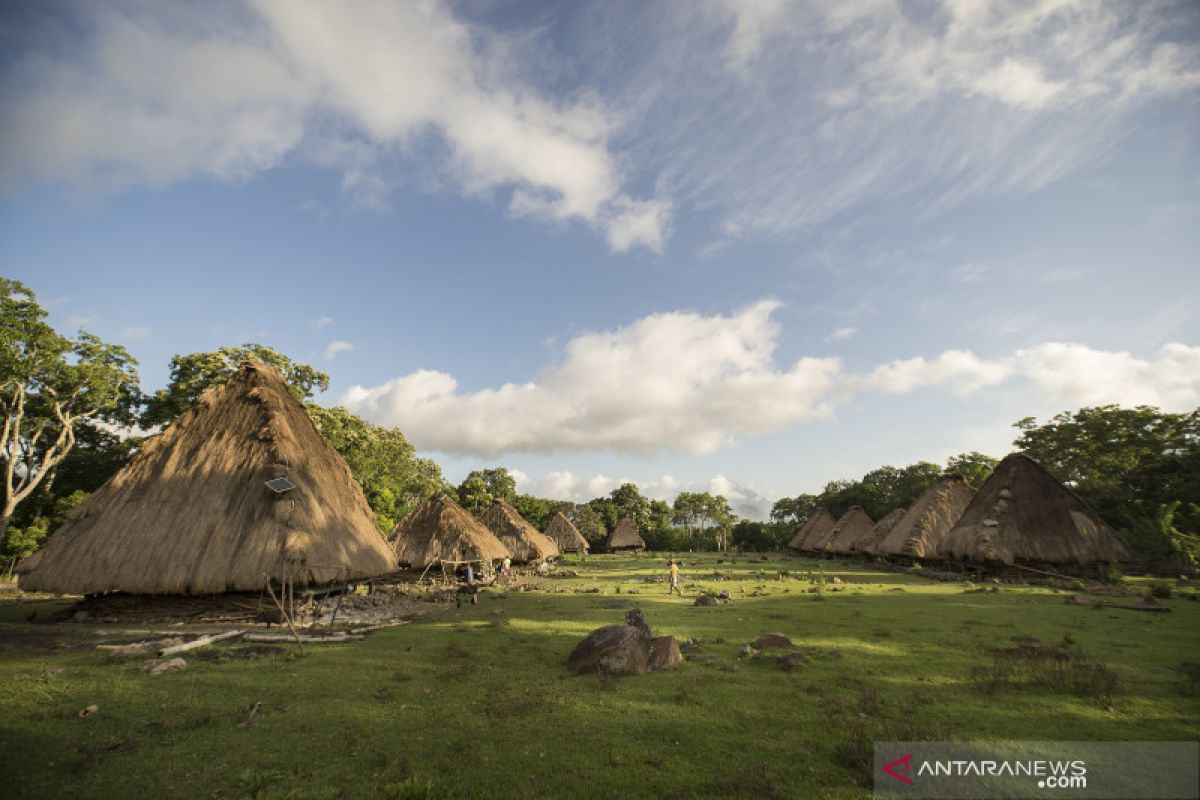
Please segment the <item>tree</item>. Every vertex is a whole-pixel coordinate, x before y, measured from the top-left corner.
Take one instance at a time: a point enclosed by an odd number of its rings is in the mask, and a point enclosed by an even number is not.
[[[1200,532],[1200,513],[1193,509],[1200,505],[1200,408],[1189,413],[1168,413],[1147,405],[1130,409],[1109,405],[1061,413],[1040,426],[1031,416],[1014,423],[1020,434],[1013,444],[1073,489],[1109,523],[1127,531],[1144,519],[1167,519],[1166,507],[1180,500],[1180,504],[1170,510],[1168,527],[1193,535]]]
[[[458,487],[457,492],[460,504],[477,516],[489,507],[495,498],[501,499],[510,504],[514,502],[517,496],[515,480],[506,468],[498,467],[490,469],[473,470]]]
[[[575,507],[574,503],[537,497],[527,494],[518,494],[511,503],[520,515],[539,530],[544,530],[553,516],[560,511],[566,514]]]
[[[967,479],[973,487],[978,488],[987,480],[998,464],[998,460],[976,451],[953,456],[947,460],[945,472],[960,474]]]
[[[616,507],[618,517],[629,517],[636,527],[640,530],[645,530],[649,521],[650,501],[642,495],[638,486],[632,483],[624,483],[608,495]]]
[[[443,477],[439,466],[430,459],[417,457],[413,446],[399,430],[376,426],[340,407],[328,408],[307,402],[306,409],[316,428],[345,460],[373,510],[381,530],[388,531],[411,509],[438,490],[451,490]]]
[[[167,387],[157,391],[147,402],[140,424],[148,428],[169,424],[191,407],[206,389],[223,383],[236,372],[240,363],[246,360],[257,360],[277,368],[283,376],[293,394],[301,401],[310,400],[316,390],[325,391],[329,385],[329,376],[309,365],[296,362],[267,345],[248,343],[238,347],[228,347],[213,351],[174,356],[170,362],[171,376]]]
[[[18,505],[41,487],[50,488],[57,468],[74,447],[79,426],[94,420],[128,420],[140,399],[136,362],[123,347],[108,344],[82,330],[74,340],[61,336],[45,321],[46,312],[40,307],[33,292],[17,281],[0,278],[0,409],[4,413],[3,432],[0,438],[0,468],[3,472],[3,501],[0,505],[0,550],[4,549],[9,525]]]
[[[580,532],[592,547],[601,546],[608,533],[603,518],[590,504],[579,504],[564,513]]]

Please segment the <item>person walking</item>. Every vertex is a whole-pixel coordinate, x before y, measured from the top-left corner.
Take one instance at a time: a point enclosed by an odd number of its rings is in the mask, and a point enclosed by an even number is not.
[[[682,597],[682,592],[679,586],[680,574],[679,567],[674,559],[669,559],[669,589],[668,594],[677,593]]]

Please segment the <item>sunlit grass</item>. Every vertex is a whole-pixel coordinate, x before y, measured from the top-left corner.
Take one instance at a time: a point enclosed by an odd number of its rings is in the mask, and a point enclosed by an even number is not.
[[[27,625],[30,604],[0,602],[0,745],[12,794],[24,797],[476,797],[868,797],[867,776],[856,764],[855,728],[872,738],[1192,739],[1200,735],[1200,703],[1176,668],[1200,651],[1200,604],[1184,598],[1167,599],[1171,614],[1146,614],[1069,606],[1051,589],[1003,585],[995,592],[966,592],[966,583],[938,583],[853,563],[682,554],[685,598],[668,597],[666,584],[646,581],[666,574],[666,555],[569,558],[562,563],[580,577],[520,578],[542,584],[543,592],[485,590],[478,606],[448,606],[427,621],[375,633],[360,643],[311,647],[302,658],[283,646],[254,656],[245,644],[217,646],[182,673],[148,678],[131,665],[107,663],[82,625]],[[642,608],[655,632],[700,641],[698,658],[676,671],[611,681],[567,674],[562,662],[577,641],[596,626],[618,623],[633,605]],[[981,692],[974,673],[1017,636],[1052,645],[1069,639],[1085,659],[1111,667],[1123,685],[1111,703],[1038,684],[997,687],[991,695]],[[805,668],[784,672],[771,656],[758,660],[742,657],[742,646],[764,632],[784,633],[809,657]],[[27,647],[16,634],[63,630],[86,645],[66,650],[60,637]],[[705,609],[691,605],[700,591],[729,592],[733,602]],[[263,703],[253,724],[243,725],[248,708]],[[101,710],[82,720],[77,711],[93,703]]]

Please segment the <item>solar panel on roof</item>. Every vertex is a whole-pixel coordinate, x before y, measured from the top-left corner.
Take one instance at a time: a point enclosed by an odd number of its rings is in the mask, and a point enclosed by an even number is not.
[[[285,477],[279,477],[266,482],[265,484],[269,489],[278,494],[282,494],[297,488],[294,484]]]

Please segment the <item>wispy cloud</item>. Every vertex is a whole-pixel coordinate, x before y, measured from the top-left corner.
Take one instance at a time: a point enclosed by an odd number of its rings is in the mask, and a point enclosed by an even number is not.
[[[862,372],[847,372],[838,359],[809,357],[781,367],[772,358],[780,332],[771,317],[778,304],[767,299],[729,316],[678,312],[652,315],[617,330],[582,334],[566,343],[563,354],[534,381],[463,393],[452,375],[425,369],[373,387],[352,386],[338,402],[375,422],[399,427],[423,450],[494,457],[502,453],[612,450],[638,454],[666,451],[706,454],[732,445],[742,438],[828,417],[855,395],[941,391],[960,398],[1008,382],[1022,382],[1032,393],[1065,406],[1101,403],[1144,403],[1178,410],[1200,403],[1200,347],[1177,343],[1165,345],[1151,358],[1093,349],[1081,344],[1048,342],[990,359],[962,349],[891,361]]]
[[[338,340],[334,340],[327,345],[324,354],[325,360],[332,360],[340,353],[353,351],[355,349],[353,344],[349,342]]]
[[[851,326],[839,327],[832,331],[826,339],[831,342],[843,341],[851,338],[857,334],[858,328]]]
[[[133,326],[124,328],[118,333],[118,339],[128,342],[138,341],[147,338],[152,332],[151,328],[143,326]]]
[[[578,220],[603,231],[617,251],[642,246],[660,250],[670,216],[668,200],[638,200],[622,191],[622,171],[608,146],[614,116],[595,95],[574,94],[567,100],[540,92],[520,77],[519,48],[495,31],[462,21],[444,3],[365,2],[352,14],[312,0],[249,0],[231,5],[167,6],[136,3],[77,7],[85,19],[71,29],[88,37],[68,48],[50,46],[57,36],[36,41],[6,69],[0,88],[6,111],[0,134],[0,167],[10,180],[20,176],[103,189],[164,185],[194,177],[243,178],[278,164],[287,155],[321,149],[329,163],[344,170],[344,188],[364,206],[385,206],[391,185],[405,172],[375,170],[398,153],[421,161],[430,155],[420,149],[431,133],[440,138],[443,171],[465,194],[484,197],[496,191],[508,191],[510,212],[556,222]],[[321,148],[303,147],[319,139]]]
[[[326,316],[321,316],[309,321],[309,326],[315,330],[320,331],[326,329],[334,324],[333,318]]]

